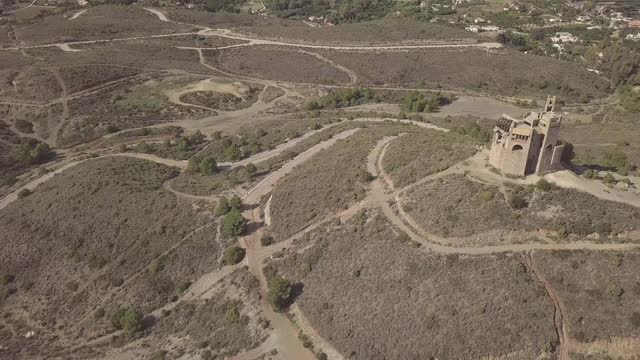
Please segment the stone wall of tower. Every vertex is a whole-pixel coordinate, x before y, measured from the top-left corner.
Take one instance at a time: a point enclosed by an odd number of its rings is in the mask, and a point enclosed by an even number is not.
[[[502,165],[500,169],[502,173],[511,175],[524,176],[526,172],[526,165],[531,143],[531,137],[527,140],[519,140],[510,138],[503,150],[502,159]]]
[[[540,151],[540,153],[536,173],[542,174],[558,170],[560,164],[561,152],[563,147],[559,147],[558,145],[560,126],[559,120],[547,123],[543,123],[547,126],[541,126],[544,137]],[[560,156],[557,156],[559,150],[560,152]],[[554,152],[556,155],[554,158]]]

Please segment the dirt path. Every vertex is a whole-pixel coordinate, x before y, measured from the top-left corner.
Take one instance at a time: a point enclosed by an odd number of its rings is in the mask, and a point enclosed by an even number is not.
[[[118,293],[122,292],[128,287],[126,286],[146,272],[148,272],[149,266],[155,261],[162,257],[165,257],[170,254],[192,237],[195,234],[217,223],[214,221],[203,225],[199,226],[187,234],[163,252],[157,256],[148,263],[141,267],[133,274],[124,280],[122,284],[116,288],[113,288],[105,294],[104,294],[102,298],[94,307],[94,309],[104,304],[104,302],[114,297]],[[76,323],[72,325],[72,329],[82,325],[93,313],[93,309],[83,315]]]
[[[12,14],[25,9],[35,6],[37,0],[33,0],[30,4],[21,8],[10,11],[3,12],[3,15],[7,15]]]
[[[49,69],[56,79],[61,89],[61,102],[63,111],[62,112],[61,118],[57,125],[53,130],[50,135],[48,142],[49,146],[54,147],[56,146],[58,142],[57,139],[63,127],[67,121],[69,117],[68,96],[68,91],[65,83],[62,77],[58,71],[54,69]]]
[[[59,174],[86,161],[99,159],[101,158],[118,156],[123,157],[129,157],[147,160],[169,166],[174,166],[182,169],[186,168],[187,163],[183,161],[161,158],[150,154],[128,153],[118,153],[116,154],[110,154],[87,159],[80,160],[67,163],[57,169],[31,181],[0,200],[0,210],[4,209],[7,206],[18,199],[18,194],[23,190],[27,189],[33,191],[41,184],[49,180]]]
[[[630,190],[625,190],[613,188],[610,188],[602,182],[591,179],[583,178],[568,170],[564,170],[545,175],[544,178],[557,185],[564,188],[574,189],[579,191],[588,193],[601,199],[623,203],[637,207],[640,207],[640,195]]]
[[[390,203],[395,195],[404,189],[399,189],[390,194],[383,181],[378,178],[371,182],[370,192],[364,200],[375,207],[379,208],[392,224],[405,233],[413,240],[421,244],[422,251],[450,254],[483,255],[510,252],[524,252],[538,250],[586,250],[597,251],[616,250],[620,251],[640,249],[640,244],[628,243],[596,243],[579,241],[570,243],[535,243],[496,245],[477,247],[471,247],[467,246],[457,247],[439,244],[431,240],[427,231],[421,228],[416,229],[409,225],[412,219],[406,219],[398,210],[393,208]],[[378,158],[378,167],[382,160],[382,156],[370,155],[370,158]],[[382,152],[384,146],[376,146],[375,150]],[[380,142],[388,142],[393,139],[384,138]],[[442,175],[438,173],[430,176],[437,177]],[[376,173],[381,173],[380,168]]]
[[[270,40],[250,37],[235,33],[228,29],[214,29],[190,24],[203,30],[195,32],[191,32],[168,34],[156,34],[152,35],[109,39],[62,42],[57,43],[11,47],[7,47],[0,50],[14,50],[53,47],[59,47],[65,45],[75,45],[114,42],[119,41],[140,40],[153,38],[174,37],[192,35],[217,36],[237,40],[248,41],[244,44],[232,45],[232,47],[260,45],[269,45],[309,49],[340,50],[351,51],[349,50],[369,51],[391,51],[415,49],[460,48],[469,48],[473,47],[487,49],[493,49],[502,47],[501,43],[491,42],[462,44],[458,43],[423,44],[403,45],[363,46],[347,46],[319,45]],[[185,25],[184,23],[176,22],[167,18],[165,14],[157,10],[147,8],[143,8],[157,16],[160,21]],[[219,50],[219,48],[210,48],[215,49]]]
[[[358,76],[354,71],[347,68],[337,63],[332,60],[314,52],[303,50],[299,50],[299,52],[313,56],[320,60],[329,64],[335,68],[345,73],[349,76],[351,85],[355,85],[358,80]]]
[[[84,9],[84,10],[79,11],[73,14],[68,20],[72,20],[76,19],[83,14],[88,11],[88,9]]]
[[[559,342],[559,356],[558,360],[570,360],[567,344],[569,338],[567,334],[563,313],[563,309],[558,296],[554,291],[550,284],[538,269],[534,263],[531,252],[527,252],[524,256],[526,265],[531,271],[536,280],[544,287],[545,291],[551,300],[554,306],[554,322]]]
[[[246,249],[246,258],[251,272],[259,279],[263,295],[261,304],[264,315],[270,322],[273,332],[274,345],[284,359],[309,360],[315,359],[311,351],[305,348],[297,337],[297,330],[289,320],[282,314],[274,312],[271,306],[266,299],[268,290],[267,281],[262,268],[264,259],[278,249],[293,241],[295,236],[286,241],[265,248],[261,246],[260,239],[263,229],[259,206],[262,196],[272,191],[273,186],[282,178],[292,171],[297,165],[301,164],[323,149],[329,148],[339,140],[349,137],[360,129],[352,129],[338,134],[330,139],[320,143],[300,154],[263,180],[247,193],[243,200],[246,209],[243,214],[246,218],[250,219],[249,227],[253,232],[239,240],[241,245]]]

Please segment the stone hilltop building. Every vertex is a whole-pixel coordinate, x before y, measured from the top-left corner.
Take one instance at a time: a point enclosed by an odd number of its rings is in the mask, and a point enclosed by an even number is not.
[[[556,171],[561,168],[561,159],[564,146],[559,143],[559,135],[562,116],[555,113],[554,110],[556,101],[556,97],[548,97],[543,112],[527,112],[520,121],[507,115],[503,115],[494,129],[494,135],[488,163],[505,174],[523,176],[534,174],[542,174]]]

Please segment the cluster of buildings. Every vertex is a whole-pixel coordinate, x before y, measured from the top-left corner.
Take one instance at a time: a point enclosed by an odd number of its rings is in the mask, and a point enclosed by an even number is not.
[[[480,17],[476,17],[471,20],[473,24],[465,27],[465,30],[476,33],[485,32],[498,32],[502,31],[500,27],[494,25],[490,25],[492,21],[488,21],[485,19]],[[467,18],[466,13],[464,18]]]

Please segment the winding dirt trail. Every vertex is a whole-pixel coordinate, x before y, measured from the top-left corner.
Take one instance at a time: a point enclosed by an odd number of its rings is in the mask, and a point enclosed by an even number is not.
[[[563,308],[558,297],[550,284],[536,266],[533,259],[531,250],[524,255],[526,265],[531,271],[536,280],[544,287],[545,291],[552,302],[554,306],[554,322],[559,342],[559,360],[570,360],[567,343],[568,343],[569,337],[567,334],[563,312]]]
[[[299,50],[299,52],[313,56],[322,61],[347,74],[350,79],[350,84],[355,85],[358,80],[358,76],[353,70],[349,69],[344,66],[337,63],[332,60],[321,55],[317,53],[305,50]]]
[[[370,192],[364,200],[383,210],[384,214],[392,224],[404,232],[413,240],[421,244],[421,250],[445,254],[485,255],[509,252],[527,252],[537,250],[583,250],[600,251],[615,250],[619,251],[640,249],[640,244],[632,243],[596,243],[580,241],[569,243],[535,243],[494,245],[478,247],[463,246],[457,247],[439,244],[431,240],[426,230],[408,225],[412,223],[411,219],[407,220],[398,210],[393,208],[390,204],[399,193],[405,189],[392,189],[391,193],[382,179],[378,178],[372,181]],[[375,150],[380,152],[376,155],[371,155],[370,159],[375,158],[379,168],[381,163],[384,146],[376,146]],[[379,142],[387,144],[394,139],[384,138]],[[438,173],[430,176],[435,178],[443,174]],[[377,174],[382,173],[381,169],[377,169]]]
[[[264,230],[259,208],[261,197],[272,191],[273,186],[281,179],[289,173],[298,165],[306,161],[322,150],[330,147],[339,140],[348,138],[360,129],[352,129],[341,133],[325,141],[318,144],[294,158],[275,172],[268,176],[247,193],[243,200],[246,209],[243,214],[245,218],[250,219],[249,229],[252,230],[249,235],[241,238],[239,242],[246,250],[246,257],[250,271],[260,280],[262,296],[262,308],[264,315],[269,321],[274,330],[272,335],[275,346],[284,359],[311,360],[315,358],[312,352],[305,348],[299,339],[297,330],[289,320],[282,314],[274,312],[271,305],[267,302],[268,284],[263,269],[263,261],[269,256],[294,240],[295,236],[283,242],[264,248],[259,241]],[[295,235],[301,236],[305,230]],[[309,226],[305,231],[311,231]]]
[[[167,34],[158,34],[143,36],[95,40],[74,41],[12,47],[7,47],[0,50],[14,50],[40,48],[87,44],[101,43],[167,37],[174,37],[190,35],[217,36],[237,40],[247,41],[245,44],[232,45],[224,48],[245,46],[264,45],[269,45],[307,49],[341,50],[350,51],[354,50],[367,51],[392,51],[412,49],[464,48],[475,48],[492,49],[501,48],[502,44],[495,42],[471,43],[466,44],[460,43],[452,43],[397,45],[363,46],[351,46],[321,45],[289,42],[272,40],[257,38],[235,33],[229,29],[220,28],[215,29],[199,25],[182,23],[171,20],[161,11],[149,8],[142,8],[158,17],[159,21],[193,26],[191,27],[202,29],[196,32],[190,32]],[[219,48],[209,48],[212,49],[221,49]]]
[[[49,69],[56,79],[61,89],[61,96],[60,101],[62,105],[62,112],[61,119],[53,130],[47,142],[51,147],[55,147],[58,143],[57,139],[62,129],[67,121],[69,117],[68,95],[68,91],[64,80],[57,69]]]
[[[87,9],[83,9],[85,10],[81,10],[73,14],[68,20],[72,20],[76,19],[83,14],[89,10]]]

